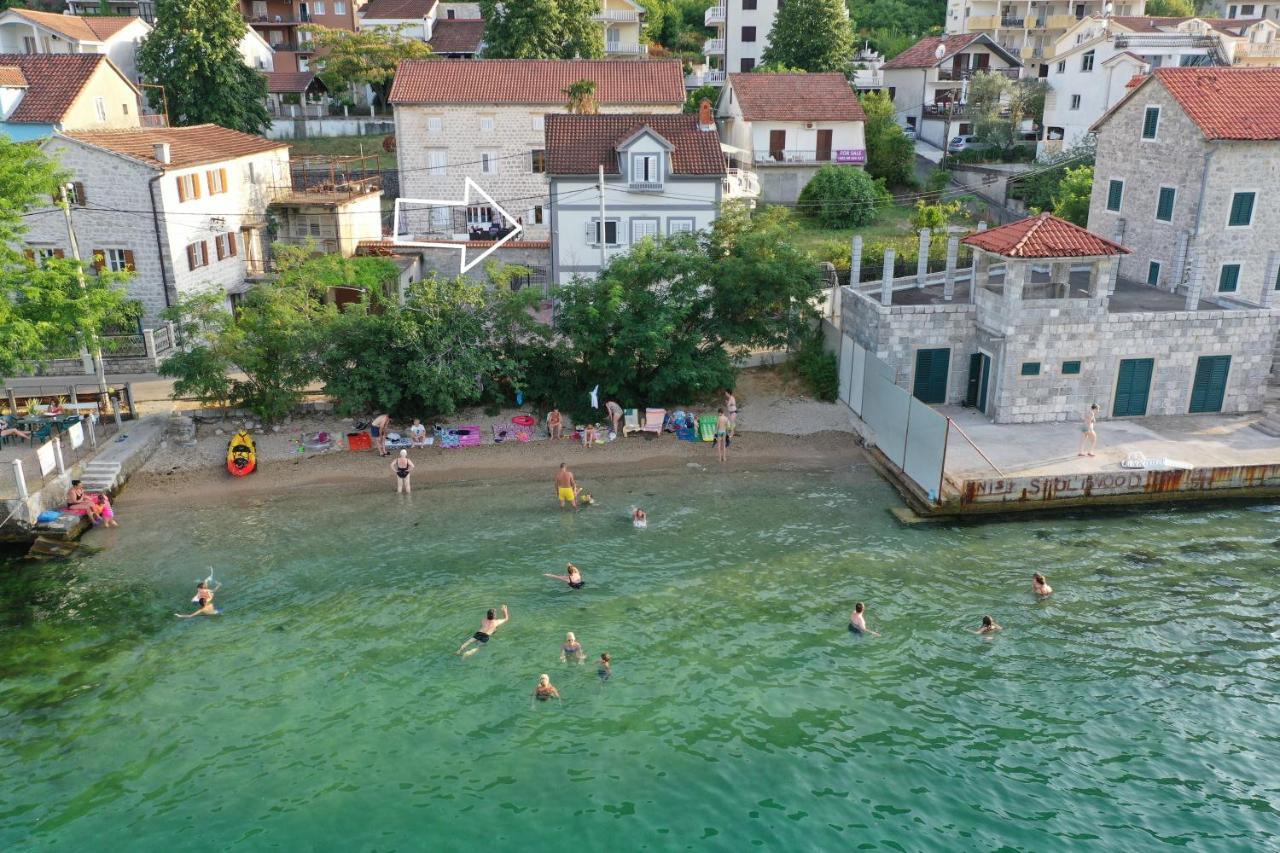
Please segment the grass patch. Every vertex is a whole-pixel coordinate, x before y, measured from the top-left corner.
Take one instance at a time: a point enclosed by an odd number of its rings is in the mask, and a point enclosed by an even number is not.
[[[852,238],[856,234],[862,234],[865,242],[876,238],[895,237],[915,233],[909,221],[914,208],[902,205],[895,205],[883,211],[874,225],[857,228],[823,228],[814,220],[797,217],[795,229],[792,233],[793,242],[801,249],[817,256],[825,254],[823,249],[834,242],[842,242],[846,255]]]
[[[296,158],[304,156],[337,156],[378,155],[377,166],[382,169],[393,169],[397,167],[395,152],[385,152],[382,147],[383,136],[369,136],[320,137],[290,140],[291,157]]]

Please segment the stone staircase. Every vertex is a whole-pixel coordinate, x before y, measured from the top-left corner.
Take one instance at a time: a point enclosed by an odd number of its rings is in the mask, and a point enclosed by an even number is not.
[[[80,478],[86,491],[108,493],[115,488],[118,483],[121,470],[121,462],[109,462],[89,461],[84,467]]]

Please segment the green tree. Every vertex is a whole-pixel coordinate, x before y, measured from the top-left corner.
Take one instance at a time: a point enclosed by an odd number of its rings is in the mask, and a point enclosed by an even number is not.
[[[864,129],[867,151],[866,171],[873,177],[883,180],[886,185],[894,187],[910,187],[916,184],[914,174],[916,158],[914,144],[906,138],[897,122],[894,106],[886,91],[867,92],[861,96],[861,102],[866,118]]]
[[[157,0],[155,28],[138,51],[138,67],[144,78],[163,87],[171,124],[179,126],[212,123],[249,133],[259,134],[272,122],[264,104],[267,93],[265,76],[246,65],[239,51],[239,44],[247,29],[236,0]],[[154,99],[153,106],[161,106],[159,95],[149,94]]]
[[[594,80],[582,79],[571,84],[561,92],[569,98],[566,108],[570,114],[593,115],[599,112],[598,104],[595,97],[597,86]]]
[[[1197,13],[1196,4],[1191,0],[1147,0],[1145,8],[1145,14],[1154,17],[1194,17]]]
[[[846,72],[850,65],[854,51],[854,36],[844,0],[789,0],[777,13],[762,59],[766,63],[779,63],[784,66],[799,68],[812,72]]]
[[[316,61],[322,79],[331,91],[345,90],[354,85],[368,85],[373,89],[376,103],[385,105],[398,64],[403,60],[428,58],[431,54],[431,48],[422,42],[405,36],[402,27],[377,27],[357,32],[314,25],[301,28],[312,34],[315,49],[325,52]]]
[[[767,62],[752,68],[753,72],[758,73],[806,73],[805,69],[797,67],[788,66],[780,62]]]
[[[978,115],[975,124],[976,135],[980,141],[1003,153],[1010,153],[1021,139],[1023,122],[1028,120],[1034,123],[1042,122],[1047,85],[1043,80],[1029,79],[1014,81],[1001,74],[987,72],[974,75],[970,83],[969,104]]]
[[[547,59],[598,58],[603,55],[603,30],[593,17],[601,10],[598,0],[526,0],[514,3],[498,0],[480,0],[482,15],[486,22],[484,55],[488,58]]]
[[[874,179],[862,169],[854,166],[841,166],[829,165],[820,168],[799,194],[797,205],[802,214],[830,228],[860,227],[873,223],[881,210],[892,204],[892,197],[885,187],[882,179]]]
[[[946,228],[954,218],[961,215],[964,205],[959,201],[927,203],[923,200],[918,200],[910,219],[911,225],[917,230],[926,228],[932,231],[939,231]]]
[[[714,110],[722,89],[713,85],[705,85],[689,91],[683,109],[684,113],[696,114],[699,110],[699,106],[702,100],[706,99],[710,101]]]
[[[1067,168],[1052,200],[1054,215],[1082,227],[1087,226],[1094,171],[1092,166],[1082,166],[1075,168]]]

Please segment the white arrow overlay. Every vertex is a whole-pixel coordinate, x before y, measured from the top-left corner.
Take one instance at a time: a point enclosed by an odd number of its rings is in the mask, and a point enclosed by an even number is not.
[[[397,246],[414,247],[432,247],[450,249],[457,249],[461,251],[461,272],[465,273],[506,243],[513,239],[523,231],[522,225],[498,204],[469,177],[464,177],[464,197],[461,201],[396,198],[394,207],[392,237],[392,243]],[[473,259],[468,261],[466,243],[452,242],[430,242],[401,239],[401,203],[432,207],[449,207],[462,206],[465,210],[471,203],[471,196],[473,190],[510,225],[512,230]]]

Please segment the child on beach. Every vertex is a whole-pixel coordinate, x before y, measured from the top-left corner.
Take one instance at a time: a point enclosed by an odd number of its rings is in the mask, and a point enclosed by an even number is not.
[[[428,446],[427,442],[426,429],[419,419],[415,418],[409,430],[412,447],[424,447]]]
[[[89,500],[93,502],[97,507],[99,511],[105,527],[119,527],[118,523],[115,519],[114,512],[107,495],[103,493],[97,493],[89,495]]]
[[[598,439],[598,430],[596,424],[590,424],[583,428],[582,434],[583,440],[583,444],[586,449],[590,449],[592,445],[596,443]]]

